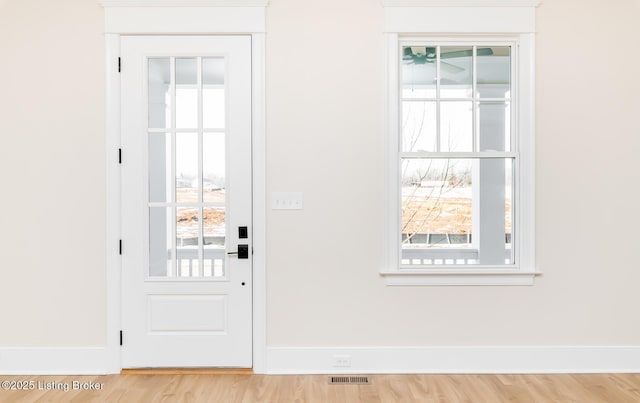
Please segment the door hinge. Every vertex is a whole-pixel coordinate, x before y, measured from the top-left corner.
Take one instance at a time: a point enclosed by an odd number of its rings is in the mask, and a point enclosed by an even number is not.
[[[120,74],[121,70],[121,59],[122,58],[118,57],[118,71]]]
[[[118,150],[118,163],[121,164],[122,164],[122,150],[120,147]]]
[[[122,255],[122,241],[120,238],[119,243],[119,255]]]
[[[124,345],[123,344],[123,332],[122,329],[119,333],[120,342],[120,346]]]

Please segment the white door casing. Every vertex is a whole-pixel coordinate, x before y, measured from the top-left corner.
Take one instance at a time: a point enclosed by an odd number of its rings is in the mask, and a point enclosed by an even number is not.
[[[248,245],[250,252],[252,243],[251,144],[251,36],[122,36],[120,47],[122,62],[121,84],[122,204],[122,326],[123,332],[122,367],[252,367],[252,255],[244,259],[224,253],[235,251],[238,244]],[[199,78],[186,90],[202,102],[206,76],[203,65],[205,60],[224,61],[224,86],[226,111],[223,128],[203,129],[203,107],[195,107],[196,125],[176,124],[176,109],[186,98],[176,99],[176,81],[185,80],[175,71],[186,60],[198,67],[189,73]],[[153,98],[154,90],[147,84],[154,79],[149,72],[150,60],[168,63],[170,80],[166,129],[148,120],[148,93]],[[212,146],[226,148],[226,183],[212,193],[203,186],[204,166]],[[225,249],[211,245],[207,221],[202,218],[205,211],[222,212],[221,204],[226,206]],[[176,166],[184,162],[197,170],[196,198],[186,199],[176,179]],[[163,178],[165,198],[157,199],[157,189],[149,185],[150,178],[158,183],[156,153],[159,143],[167,155]],[[185,228],[179,212],[194,211],[193,229]],[[181,229],[187,232],[195,229],[197,236],[188,238],[194,245],[181,245],[185,238],[176,239]],[[200,156],[186,158],[183,149],[195,148]],[[247,226],[247,238],[239,239],[239,226]],[[158,257],[163,258],[162,244],[167,257],[163,266],[157,263]],[[207,199],[214,193],[224,196],[222,200]],[[224,142],[210,140],[221,136],[225,138]],[[160,231],[160,251],[157,242]]]

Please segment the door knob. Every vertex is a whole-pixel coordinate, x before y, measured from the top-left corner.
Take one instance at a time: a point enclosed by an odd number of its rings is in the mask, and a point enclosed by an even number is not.
[[[249,248],[248,244],[239,244],[238,246],[238,250],[235,252],[229,252],[226,254],[231,255],[237,255],[238,259],[248,259],[249,257]]]

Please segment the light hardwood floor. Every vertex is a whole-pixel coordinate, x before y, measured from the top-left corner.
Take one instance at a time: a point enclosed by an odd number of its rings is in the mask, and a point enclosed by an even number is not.
[[[604,402],[611,403],[640,402],[640,374],[522,375],[370,375],[371,385],[328,385],[328,376],[273,376],[242,374],[214,375],[210,374],[140,375],[127,374],[106,376],[0,376],[0,381],[33,381],[36,389],[27,391],[9,391],[0,389],[0,403],[21,402],[211,402],[229,403],[238,402],[256,403],[261,402],[367,402],[555,402]],[[73,381],[102,384],[102,390],[87,391],[73,390]],[[59,388],[52,390],[38,389],[52,384]],[[69,391],[62,390],[65,384],[69,386]]]

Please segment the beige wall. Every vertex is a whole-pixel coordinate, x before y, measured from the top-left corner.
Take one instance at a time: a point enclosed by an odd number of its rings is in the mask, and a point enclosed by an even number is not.
[[[98,346],[106,344],[105,221],[104,40],[102,34],[104,28],[102,10],[96,2],[85,0],[48,1],[26,0],[7,0],[0,3],[0,167],[2,182],[0,204],[0,346]]]
[[[378,275],[383,263],[384,172],[382,7],[379,0],[272,0],[267,10],[267,123],[268,191],[304,191],[304,211],[268,211],[268,344],[274,346],[571,345],[639,345],[640,337],[638,248],[640,217],[637,209],[640,142],[640,79],[638,75],[640,35],[635,24],[640,17],[637,0],[599,1],[546,0],[538,10],[537,64],[537,263],[543,274],[532,287],[387,287]],[[0,247],[2,327],[0,346],[84,346],[105,344],[105,222],[103,13],[93,0],[40,1],[12,0],[0,2],[0,115],[2,188]]]
[[[298,212],[268,211],[268,344],[274,346],[363,346],[480,345],[636,345],[640,343],[639,291],[640,271],[635,254],[640,218],[637,208],[640,134],[640,78],[637,73],[640,11],[635,1],[589,1],[545,0],[538,11],[537,75],[537,267],[545,273],[532,287],[387,287],[378,275],[383,260],[383,81],[382,10],[378,0],[326,1],[272,0],[267,15],[268,190],[304,190],[305,209]]]

